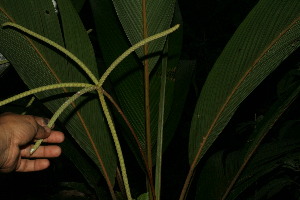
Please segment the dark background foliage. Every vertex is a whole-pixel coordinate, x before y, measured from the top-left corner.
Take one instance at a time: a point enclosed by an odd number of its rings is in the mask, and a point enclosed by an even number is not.
[[[180,123],[175,135],[163,156],[162,199],[177,199],[179,195],[188,170],[188,136],[190,124],[195,104],[202,86],[208,73],[224,47],[236,29],[253,7],[259,1],[247,0],[178,0],[183,17],[184,39],[181,58],[196,60],[196,66],[194,75]],[[22,174],[18,173],[0,175],[0,199],[97,199],[90,187],[85,183],[84,179],[68,159],[64,156],[53,160],[50,169],[40,172]],[[300,61],[299,63],[300,50],[295,52],[242,103],[235,115],[204,159],[206,159],[215,152],[221,150],[231,152],[238,148],[241,143],[246,141],[248,136],[254,128],[256,122],[266,111],[269,107],[278,97],[280,92],[291,79],[299,79]],[[243,199],[256,199],[253,195],[263,184],[268,184],[270,180],[291,180],[295,184],[289,184],[281,189],[271,199],[299,199],[300,193],[299,166],[290,166],[286,165],[276,169],[247,190]],[[289,137],[299,140],[299,123],[289,124],[293,121],[299,121],[299,100],[292,105],[289,111],[282,117],[268,135],[265,142],[278,140],[287,127],[290,131]],[[1,99],[26,90],[26,87],[17,75],[13,68],[9,68],[0,78],[1,92]],[[125,160],[129,160],[127,167],[134,195],[143,193],[144,180],[140,178],[144,176],[134,157],[121,139],[125,152]],[[93,27],[89,5],[86,3],[80,14],[84,24],[88,27]],[[10,106],[2,107],[1,112],[7,111],[20,112],[25,101],[20,101],[16,103],[20,107]],[[101,53],[96,42],[96,38],[92,32],[91,37],[96,53],[101,61]],[[42,115],[48,111],[40,104],[39,109],[29,112]],[[197,184],[192,185],[188,199],[194,199]],[[298,70],[298,74],[294,74],[289,78],[285,78],[286,83],[280,82],[286,75]],[[194,180],[199,175],[195,173]],[[57,128],[64,129],[58,125]],[[202,168],[201,164],[198,169]]]

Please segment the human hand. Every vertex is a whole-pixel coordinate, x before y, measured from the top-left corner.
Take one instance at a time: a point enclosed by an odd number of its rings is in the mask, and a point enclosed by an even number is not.
[[[53,145],[41,146],[34,154],[30,155],[31,144],[34,140],[39,139],[44,139],[44,143],[60,143],[64,140],[64,136],[62,132],[52,130],[47,127],[47,119],[40,117],[33,116],[29,115],[21,115],[10,113],[5,113],[0,115],[0,172],[9,172],[14,171],[22,172],[37,171],[45,169],[50,165],[48,158],[58,157],[61,153],[61,149],[58,145]]]

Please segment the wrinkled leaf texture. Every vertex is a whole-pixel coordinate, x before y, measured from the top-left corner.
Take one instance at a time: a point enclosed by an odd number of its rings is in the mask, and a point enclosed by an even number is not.
[[[84,28],[75,10],[69,0],[57,1],[60,12],[62,26],[60,27],[58,16],[55,12],[51,1],[36,0],[32,1],[17,1],[3,0],[0,4],[1,8],[0,17],[0,22],[13,21],[50,39],[65,47],[73,53],[87,65],[94,74],[98,77],[98,72],[92,46]],[[29,88],[34,88],[50,84],[68,82],[90,82],[87,78],[77,66],[63,55],[54,50],[49,46],[31,37],[10,28],[0,28],[0,50],[12,64]],[[109,185],[113,186],[117,162],[114,147],[104,119],[100,105],[95,95],[91,94],[79,99],[62,114],[60,118],[76,141],[86,153],[96,164],[100,169],[106,180]],[[66,100],[65,96],[60,93],[70,93],[75,89],[64,88],[37,94],[37,97],[43,100],[48,108],[53,112]]]

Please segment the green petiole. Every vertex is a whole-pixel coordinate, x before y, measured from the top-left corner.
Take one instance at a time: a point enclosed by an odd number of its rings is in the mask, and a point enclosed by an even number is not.
[[[64,110],[73,102],[82,95],[86,93],[96,89],[98,87],[94,86],[90,86],[92,87],[87,87],[83,89],[82,89],[76,93],[71,97],[64,103],[63,103],[60,107],[54,114],[50,120],[47,126],[50,128],[53,127],[54,124],[57,119]],[[39,147],[43,141],[43,139],[38,139],[35,144],[31,147],[30,152],[30,154],[33,154]]]
[[[11,102],[18,99],[35,93],[44,91],[46,90],[64,87],[83,87],[85,88],[76,93],[65,102],[61,106],[55,113],[50,120],[47,126],[50,128],[54,125],[54,123],[60,115],[69,105],[83,94],[89,92],[93,90],[98,90],[99,98],[104,112],[110,128],[117,152],[120,164],[125,187],[126,189],[127,198],[130,200],[132,199],[126,171],[124,159],[122,153],[121,148],[112,119],[109,113],[101,88],[104,82],[108,76],[116,67],[121,61],[134,51],[145,44],[157,39],[165,36],[173,32],[179,28],[179,24],[167,30],[149,37],[139,42],[131,47],[116,59],[110,66],[98,81],[92,73],[81,60],[80,60],[73,54],[58,44],[44,37],[17,24],[11,22],[7,22],[1,25],[14,27],[54,47],[60,51],[64,53],[71,59],[79,65],[83,70],[88,75],[95,85],[88,84],[82,83],[71,83],[64,84],[64,83],[45,86],[28,91],[12,97],[0,102],[0,106]],[[43,141],[43,139],[39,139],[41,140],[37,140],[30,150],[30,154],[33,154],[39,147]]]

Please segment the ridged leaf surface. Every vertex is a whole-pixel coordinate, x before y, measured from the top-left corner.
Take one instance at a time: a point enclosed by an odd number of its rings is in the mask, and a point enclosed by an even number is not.
[[[287,57],[300,45],[299,36],[300,38],[300,1],[296,0],[282,1],[261,0],[253,9],[239,27],[223,51],[210,72],[199,97],[193,117],[190,131],[189,152],[189,160],[193,169],[224,128],[241,102]]]
[[[146,35],[150,36],[163,31],[169,28],[172,21],[175,3],[175,0],[156,0],[155,2],[151,1],[143,0],[113,0],[114,6],[116,10],[118,16],[124,30],[131,44],[132,45],[144,39],[144,32],[146,32]],[[166,40],[162,39],[160,40],[156,40],[149,44],[149,50],[148,54],[151,59],[149,59],[149,71],[153,70],[159,58],[160,57],[151,55],[152,54],[156,54],[162,51]],[[144,55],[143,48],[141,48],[135,51],[141,59]],[[143,4],[146,6],[143,8]]]
[[[98,77],[97,68],[92,46],[85,30],[76,11],[68,0],[57,1],[61,19],[61,25],[51,1],[36,0],[32,1],[17,1],[4,0],[0,2],[0,23],[11,21],[21,25],[46,37],[65,47],[73,53],[87,65],[94,74]],[[0,50],[12,64],[30,89],[50,84],[68,82],[91,82],[79,67],[72,61],[63,54],[57,51],[48,45],[12,28],[6,27],[0,29]],[[114,185],[115,170],[117,163],[114,148],[110,134],[107,129],[100,105],[95,94],[91,94],[83,97],[78,100],[63,113],[60,118],[76,141],[87,154],[94,161],[101,171],[109,185]],[[46,106],[53,112],[66,100],[65,96],[69,96],[74,89],[64,88],[37,94],[37,96],[44,101]]]

